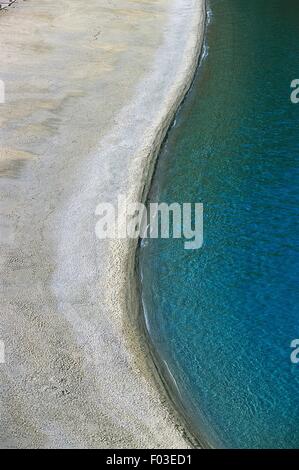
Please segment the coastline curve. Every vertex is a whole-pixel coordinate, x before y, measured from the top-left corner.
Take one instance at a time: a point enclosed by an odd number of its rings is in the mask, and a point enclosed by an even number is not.
[[[175,48],[175,44],[171,44],[177,34],[182,31],[183,23],[185,28],[178,55],[178,60],[172,70],[172,77],[166,76],[166,86],[162,87],[160,109],[155,109],[156,115],[151,117],[148,129],[142,137],[142,143],[137,147],[128,172],[128,182],[127,203],[145,202],[149,191],[157,159],[161,148],[177,112],[192,84],[200,59],[204,43],[204,36],[207,12],[206,5],[206,0],[192,0],[187,2],[179,0],[174,2],[172,15],[175,25],[173,37],[165,39],[166,43],[158,53],[156,60],[156,67],[152,77],[148,77],[142,85],[146,91],[147,96],[139,89],[139,98],[126,113],[132,115],[132,108],[145,107],[146,103],[150,106],[149,82],[155,82],[161,72],[165,73],[168,64],[160,65],[166,55],[165,48]],[[193,433],[184,417],[185,413],[172,398],[171,388],[165,379],[151,346],[146,331],[139,290],[139,281],[136,267],[137,259],[138,240],[117,240],[110,242],[109,255],[111,268],[107,282],[107,300],[111,310],[117,318],[122,318],[122,325],[128,347],[134,358],[134,367],[143,375],[149,384],[157,389],[160,401],[160,405],[156,403],[163,419],[169,422],[169,427],[179,439],[176,447],[208,447],[208,443],[200,442],[197,436]],[[184,14],[179,14],[180,8]],[[179,16],[181,21],[176,21]],[[114,284],[114,290],[110,287]]]

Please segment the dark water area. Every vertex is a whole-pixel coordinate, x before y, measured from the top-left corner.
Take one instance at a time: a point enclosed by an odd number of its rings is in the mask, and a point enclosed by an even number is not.
[[[177,117],[176,122],[160,155],[148,202],[202,202],[204,206],[204,246],[199,250],[185,250],[183,240],[149,239],[142,241],[139,256],[142,296],[147,327],[151,342],[168,381],[172,386],[175,399],[185,410],[185,415],[197,433],[213,446],[235,448],[299,448],[299,365],[291,362],[291,341],[299,337],[298,286],[299,261],[298,250],[298,215],[299,106],[290,101],[290,82],[299,77],[299,2],[294,0],[211,0],[212,20],[207,30],[208,55],[198,72],[195,83]]]

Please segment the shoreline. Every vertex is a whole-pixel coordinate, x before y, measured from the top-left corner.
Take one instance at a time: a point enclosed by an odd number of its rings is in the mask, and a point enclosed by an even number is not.
[[[163,368],[155,352],[146,328],[140,289],[141,280],[137,271],[139,241],[130,240],[120,248],[120,243],[116,250],[115,241],[110,248],[112,265],[118,267],[111,271],[112,279],[121,279],[121,292],[118,312],[124,312],[124,329],[130,349],[136,359],[139,369],[147,368],[149,373],[145,375],[157,388],[161,398],[162,406],[170,415],[172,424],[182,435],[189,447],[206,448],[211,447],[204,440],[199,438],[197,433],[193,431],[192,426],[186,417],[186,413],[182,406],[174,399],[171,389],[171,383],[167,380],[166,375],[162,372]],[[153,125],[154,130],[145,138],[144,149],[137,158],[140,159],[139,168],[131,168],[132,175],[130,186],[131,190],[127,202],[140,202],[145,203],[149,192],[157,160],[162,146],[173,121],[180,107],[187,95],[191,87],[202,56],[207,15],[206,0],[200,0],[196,13],[192,18],[193,22],[189,32],[188,40],[186,45],[187,57],[183,62],[181,70],[178,71],[176,79],[169,93],[165,98],[164,106],[157,120]],[[129,289],[131,297],[127,298]]]
[[[138,243],[135,255],[135,272],[139,301],[139,309],[140,311],[138,321],[141,334],[147,346],[150,359],[148,359],[148,367],[152,370],[157,386],[162,394],[166,395],[169,401],[169,405],[177,415],[177,422],[183,424],[186,439],[193,448],[202,449],[211,449],[215,448],[202,436],[201,431],[196,430],[190,414],[178,396],[179,391],[172,375],[169,371],[167,364],[162,362],[156,350],[149,333],[147,325],[145,308],[143,304],[142,293],[142,285],[143,281],[140,275],[139,260],[140,243]],[[206,30],[210,22],[210,16],[211,12],[208,5],[205,6],[205,20],[204,31],[205,31],[200,54],[194,76],[190,86],[177,110],[174,115],[173,121],[175,121],[180,109],[192,88],[193,83],[205,57],[205,40]],[[145,201],[151,188],[153,178],[154,178],[159,155],[164,144],[167,143],[168,133],[173,125],[171,124],[162,143],[154,164],[154,169],[152,174],[151,183],[147,192]]]

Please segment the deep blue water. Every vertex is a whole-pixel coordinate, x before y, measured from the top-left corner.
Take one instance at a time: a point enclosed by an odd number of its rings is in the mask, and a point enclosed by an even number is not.
[[[143,300],[150,339],[161,365],[167,363],[170,374],[164,371],[170,384],[174,378],[177,386],[172,388],[176,400],[184,408],[187,419],[198,434],[213,446],[240,448],[299,448],[299,364],[292,364],[290,342],[299,337],[298,292],[298,214],[299,106],[290,102],[290,82],[299,76],[299,1],[293,0],[211,0],[210,5],[213,16],[207,31],[208,55],[198,72],[195,83],[178,115],[177,120],[160,155],[149,200],[164,202],[204,202],[204,247],[196,251],[184,251],[183,240],[148,240],[142,243],[139,255]]]

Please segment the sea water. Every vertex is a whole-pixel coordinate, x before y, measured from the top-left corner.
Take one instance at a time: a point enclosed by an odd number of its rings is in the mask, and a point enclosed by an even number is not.
[[[297,0],[211,0],[212,19],[206,34],[207,56],[198,71],[194,85],[178,114],[159,158],[148,202],[202,202],[204,206],[204,246],[199,250],[185,250],[183,240],[144,240],[139,251],[139,263],[146,328],[156,356],[174,397],[189,424],[199,437],[211,446],[237,448],[299,448],[299,365],[291,361],[291,342],[299,337],[298,288],[299,259],[298,252],[298,220],[299,105],[291,102],[291,82],[299,76],[299,4]]]

